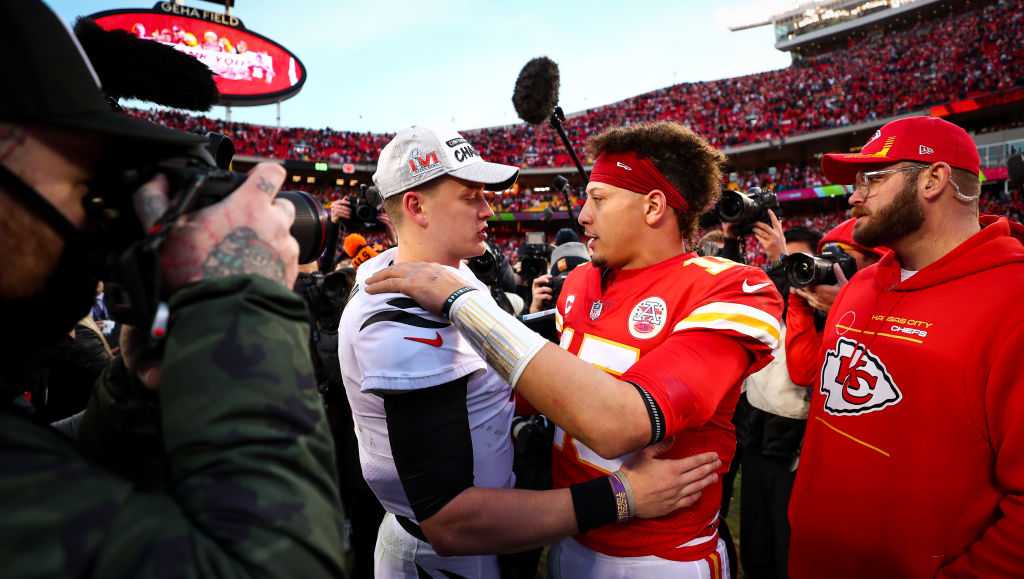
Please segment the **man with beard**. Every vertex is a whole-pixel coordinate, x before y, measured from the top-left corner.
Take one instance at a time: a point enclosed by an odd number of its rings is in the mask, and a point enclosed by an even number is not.
[[[790,574],[794,579],[885,577],[1024,577],[1024,375],[1020,371],[1020,356],[1024,349],[1024,310],[1019,303],[1024,280],[1024,227],[1005,218],[978,215],[980,159],[971,137],[961,128],[938,118],[910,117],[884,125],[857,154],[829,154],[823,160],[823,172],[832,182],[857,184],[850,200],[856,220],[853,239],[863,246],[886,246],[894,251],[858,274],[841,291],[831,309],[823,337],[818,383],[813,395],[801,463],[792,496]]]
[[[0,555],[4,577],[343,577],[339,545],[343,537],[332,444],[312,376],[305,307],[289,289],[297,274],[298,244],[288,233],[295,211],[287,202],[273,200],[286,175],[278,165],[260,164],[228,198],[172,224],[160,256],[169,320],[160,366],[147,368],[139,380],[120,358],[106,371],[121,377],[100,404],[113,417],[145,402],[159,405],[155,428],[160,431],[161,485],[148,489],[108,468],[108,454],[137,448],[124,432],[139,424],[100,419],[95,425],[105,442],[90,453],[33,415],[20,395],[40,351],[68,332],[93,304],[99,270],[94,259],[107,255],[115,236],[98,233],[98,222],[110,223],[111,213],[90,211],[98,202],[121,208],[124,219],[131,213],[115,193],[92,185],[105,163],[123,159],[127,152],[184,150],[204,143],[203,138],[157,126],[111,111],[83,49],[56,15],[38,0],[0,1],[0,20],[11,28],[0,39],[7,89],[0,94],[0,252],[8,259],[0,283],[0,308],[15,340],[4,340],[0,368]],[[159,175],[133,196],[143,228],[150,228],[168,206],[168,180]]]

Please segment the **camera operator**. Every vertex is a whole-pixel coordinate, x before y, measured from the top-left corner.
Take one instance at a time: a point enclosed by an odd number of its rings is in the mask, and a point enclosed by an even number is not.
[[[550,272],[535,278],[532,284],[532,299],[529,311],[535,313],[554,307],[567,274],[578,266],[590,261],[590,257],[585,245],[577,241],[569,241],[555,247],[552,253]]]
[[[162,488],[147,492],[88,457],[76,444],[29,414],[16,400],[23,375],[35,368],[37,352],[68,332],[93,304],[100,267],[93,260],[116,241],[93,228],[104,218],[91,210],[94,200],[120,202],[92,186],[105,162],[145,150],[191,148],[203,142],[201,138],[139,121],[110,110],[92,68],[66,26],[40,1],[0,2],[0,19],[10,28],[1,41],[9,90],[0,95],[0,246],[9,261],[0,285],[4,321],[21,329],[16,341],[5,341],[0,380],[6,400],[0,414],[0,496],[5,512],[0,528],[5,576],[122,577],[230,575],[236,577],[342,577],[339,549],[342,533],[331,441],[311,376],[305,314],[301,301],[288,290],[296,275],[298,247],[288,230],[295,215],[289,203],[272,201],[286,175],[279,166],[261,164],[229,197],[173,224],[159,254],[163,286],[170,307],[162,359],[146,376],[159,399],[161,456],[167,466]],[[170,203],[168,180],[161,175],[146,184],[136,197],[142,228],[150,228]],[[132,424],[93,420],[94,437],[108,443],[90,451],[107,459],[131,447],[133,441],[122,433]],[[113,416],[145,394],[146,387],[131,382],[104,406]],[[125,372],[123,359],[110,368]]]
[[[849,279],[842,266],[837,263],[832,265],[835,283],[817,283],[804,287],[793,287],[788,296],[786,318],[786,364],[790,377],[795,384],[811,387],[822,367],[819,355],[822,334],[827,316],[836,296]],[[847,255],[851,257],[856,267],[856,271],[860,271],[877,262],[885,252],[881,249],[866,247],[857,243],[852,236],[856,219],[849,219],[831,230],[817,243],[816,249],[820,253],[831,245],[836,245]]]
[[[780,343],[770,364],[744,381],[745,393],[741,399],[734,418],[739,446],[739,466],[742,470],[740,501],[740,555],[745,575],[753,579],[786,577],[789,528],[786,514],[795,468],[806,420],[806,389],[790,381],[787,369],[788,350]],[[799,227],[784,231],[774,212],[768,211],[772,224],[760,222],[754,224],[753,231],[770,263],[778,263],[783,256],[799,253],[812,253],[821,234]],[[770,279],[784,297],[790,289],[785,277],[776,273],[777,267],[768,269]],[[789,329],[784,323],[780,330],[784,338],[788,335]]]
[[[792,382],[787,375],[787,352],[780,341],[769,364],[747,378],[733,418],[737,437],[737,452],[728,472],[723,477],[722,517],[724,521],[731,507],[733,481],[742,467],[739,556],[746,576],[757,578],[785,577],[789,530],[786,512],[806,416],[806,391]],[[766,273],[784,298],[790,289],[785,275],[780,273],[781,259],[792,253],[811,253],[822,235],[799,226],[785,232],[774,210],[766,208],[751,213],[766,220],[723,221],[721,230],[711,230],[697,244],[705,254],[745,262],[740,231],[754,234],[768,259]],[[721,527],[731,560],[736,560],[737,554],[728,527],[723,523]],[[789,335],[784,323],[780,328],[783,336]]]

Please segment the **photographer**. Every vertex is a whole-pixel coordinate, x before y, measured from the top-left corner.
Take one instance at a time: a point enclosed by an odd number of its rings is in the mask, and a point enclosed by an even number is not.
[[[834,264],[833,269],[836,280],[834,284],[822,283],[792,289],[788,295],[786,319],[786,366],[793,382],[803,386],[812,386],[821,367],[819,355],[825,318],[828,314],[836,296],[849,279],[840,264]],[[816,244],[819,253],[830,245],[838,245],[842,251],[853,259],[858,272],[878,261],[884,252],[877,248],[870,248],[859,244],[852,238],[856,219],[850,219],[831,230]]]
[[[578,266],[591,261],[585,245],[577,241],[570,241],[557,246],[552,252],[550,273],[535,278],[532,284],[532,299],[529,311],[535,313],[554,307],[567,274]]]
[[[37,353],[70,330],[92,307],[100,267],[93,260],[121,241],[96,231],[95,200],[122,203],[92,185],[101,168],[129,152],[187,149],[203,142],[198,136],[168,130],[112,112],[81,49],[58,18],[38,0],[0,3],[0,19],[11,28],[1,41],[10,89],[0,99],[0,245],[9,262],[0,286],[4,319],[19,328],[18,341],[5,341],[0,381],[6,400],[0,414],[0,495],[5,515],[0,530],[5,576],[122,577],[230,575],[236,577],[337,577],[343,574],[339,553],[342,533],[331,441],[311,376],[305,315],[301,301],[288,291],[297,271],[297,244],[288,232],[294,214],[289,203],[272,201],[286,174],[279,166],[258,165],[243,184],[227,198],[174,224],[160,253],[161,275],[170,313],[160,365],[146,372],[148,390],[134,376],[95,409],[114,416],[148,393],[159,398],[161,452],[167,468],[161,489],[148,492],[100,465],[132,446],[126,423],[92,419],[90,440],[106,441],[89,459],[73,442],[34,417],[17,400],[23,376],[34,369]],[[145,229],[153,225],[175,195],[162,175],[149,182],[137,195],[136,211]],[[125,372],[123,360],[110,367]]]
[[[789,528],[786,513],[806,417],[806,390],[789,379],[787,368],[788,350],[781,345],[773,351],[774,360],[763,369],[747,378],[744,384],[746,391],[739,404],[734,418],[740,450],[738,467],[742,468],[740,503],[740,555],[745,575],[753,579],[786,577]],[[799,227],[784,231],[773,211],[769,211],[771,225],[761,222],[754,224],[753,232],[770,262],[776,264],[786,255],[811,253],[821,236],[816,232]],[[777,265],[768,270],[769,276],[782,296],[791,291],[785,275],[779,275]],[[789,329],[784,323],[780,329],[783,336],[788,336]]]
[[[377,529],[384,515],[383,510],[364,480],[358,458],[358,450],[351,410],[343,385],[338,356],[338,325],[355,281],[355,268],[343,266],[332,272],[328,254],[337,243],[337,227],[332,227],[327,240],[327,250],[318,263],[302,264],[293,290],[305,301],[310,317],[310,348],[317,385],[322,397],[327,418],[334,441],[340,496],[350,523],[349,540],[352,552],[351,574],[355,577],[368,577],[373,575],[373,555]],[[333,223],[349,219],[351,212],[348,198],[344,197],[331,203],[330,216]]]

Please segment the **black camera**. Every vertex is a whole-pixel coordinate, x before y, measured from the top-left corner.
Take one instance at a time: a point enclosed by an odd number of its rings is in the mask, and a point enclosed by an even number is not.
[[[379,208],[381,204],[381,197],[378,189],[374,186],[368,186],[365,184],[361,184],[358,193],[353,193],[349,195],[349,204],[352,211],[352,221],[360,223],[367,227],[375,225],[378,221]]]
[[[557,304],[561,292],[568,273],[563,273],[551,277],[550,286],[552,289],[551,305]]]
[[[526,237],[526,243],[520,245],[517,253],[521,265],[520,274],[527,286],[537,277],[547,272],[549,259],[551,254],[551,247],[544,241],[544,232],[527,232]]]
[[[832,265],[838,263],[848,280],[858,271],[856,261],[837,244],[828,244],[823,249],[820,255],[812,256],[802,253],[791,254],[785,258],[783,265],[787,280],[791,287],[800,288],[818,285],[834,285],[839,283]]]
[[[507,259],[500,249],[488,241],[484,254],[468,259],[466,263],[469,268],[479,280],[487,286],[502,291],[515,292],[517,284],[516,276]]]
[[[781,210],[778,199],[775,193],[771,191],[763,191],[756,186],[746,192],[727,190],[723,191],[717,206],[717,213],[722,222],[735,224],[736,228],[735,235],[746,235],[751,233],[755,222],[771,223],[767,210],[771,210],[781,219]]]
[[[213,134],[208,137],[209,144],[186,150],[143,151],[137,155],[117,159],[102,167],[91,189],[105,194],[90,199],[87,209],[95,218],[109,257],[104,274],[105,290],[112,317],[120,322],[146,328],[164,316],[158,312],[164,298],[160,282],[159,250],[169,230],[180,217],[221,201],[241,185],[248,176],[228,170],[234,151],[233,143],[226,136]],[[302,191],[283,191],[277,195],[295,205],[295,219],[290,232],[300,245],[300,263],[315,261],[324,251],[327,234],[328,214],[314,197]],[[161,218],[147,231],[143,231],[133,204],[134,193],[157,174],[163,174],[169,182],[169,205]]]

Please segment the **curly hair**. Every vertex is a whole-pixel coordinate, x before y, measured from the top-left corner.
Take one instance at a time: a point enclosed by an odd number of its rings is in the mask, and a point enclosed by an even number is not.
[[[587,143],[587,151],[594,159],[602,153],[633,152],[648,157],[669,182],[679,190],[689,206],[686,210],[674,209],[680,232],[685,240],[692,240],[696,232],[699,217],[717,202],[722,184],[721,168],[726,159],[722,153],[693,131],[678,123],[666,121],[661,121],[608,129],[589,139]]]

